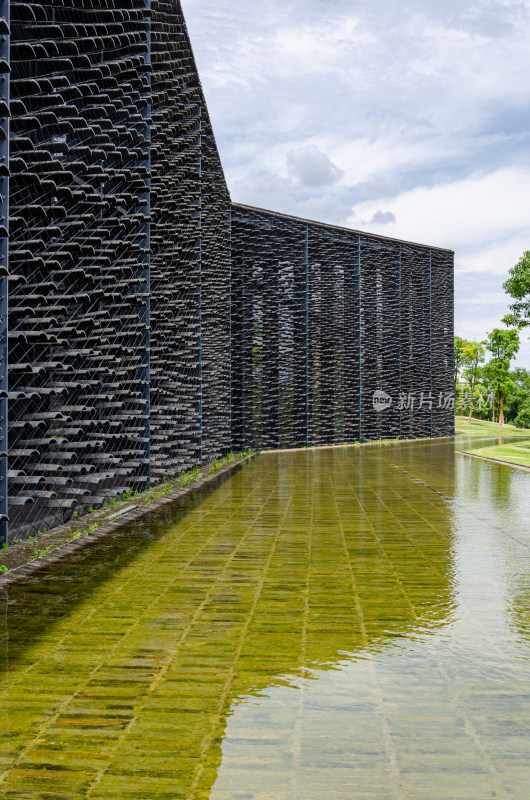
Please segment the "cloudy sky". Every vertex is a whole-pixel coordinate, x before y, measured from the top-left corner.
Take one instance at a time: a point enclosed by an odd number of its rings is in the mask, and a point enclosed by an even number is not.
[[[379,0],[259,0],[182,0],[233,200],[380,234],[455,249],[457,276],[456,332],[467,338],[480,338],[499,323],[509,304],[501,287],[509,269],[530,246],[530,0]],[[530,341],[525,337],[518,363],[530,369]]]

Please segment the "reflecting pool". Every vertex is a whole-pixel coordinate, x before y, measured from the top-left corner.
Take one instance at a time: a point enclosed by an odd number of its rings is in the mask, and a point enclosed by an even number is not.
[[[445,441],[262,455],[212,491],[205,491],[143,524],[126,528],[120,535],[0,595],[0,798],[140,800],[475,800],[530,797],[530,474],[456,454],[453,440]]]

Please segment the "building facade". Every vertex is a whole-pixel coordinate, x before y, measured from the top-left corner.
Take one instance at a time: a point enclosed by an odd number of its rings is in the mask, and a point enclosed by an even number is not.
[[[1,1],[0,192],[0,377],[0,483],[2,536],[12,539],[49,528],[129,490],[140,490],[193,465],[210,461],[236,447],[271,448],[452,434],[453,253],[404,243],[236,205],[231,202],[180,4],[155,0],[55,0],[36,2]]]

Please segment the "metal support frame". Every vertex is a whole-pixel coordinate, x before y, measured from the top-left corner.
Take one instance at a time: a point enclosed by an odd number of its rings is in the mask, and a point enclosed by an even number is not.
[[[362,346],[362,331],[361,320],[362,316],[361,287],[361,237],[358,235],[355,246],[355,260],[357,301],[356,308],[356,314],[358,322],[357,329],[357,369],[358,393],[357,412],[358,418],[357,422],[358,426],[358,436],[357,440],[360,444],[362,440],[362,397],[363,393],[362,376],[362,360],[361,356]]]
[[[398,384],[400,396],[402,392],[402,365],[401,361],[402,351],[402,249],[400,245],[397,260],[398,282],[397,292],[398,300],[398,317],[397,321],[398,341]],[[402,439],[402,410],[400,407],[399,412],[399,438]]]
[[[8,276],[9,272],[8,255],[9,209],[9,153],[10,47],[9,27],[10,23],[10,0],[0,0],[0,174],[0,543],[8,543],[8,461],[7,457],[8,441]]]
[[[310,403],[309,374],[309,225],[305,225],[304,250],[303,256],[304,264],[304,276],[305,280],[304,295],[304,375],[305,397],[305,421],[304,425],[305,431],[305,444],[310,445],[310,413],[309,415]]]
[[[428,326],[429,324],[428,337],[429,345],[428,350],[429,372],[429,385],[432,396],[433,378],[433,307],[432,284],[432,251],[429,252],[428,267]],[[432,397],[432,403],[430,407],[430,422],[429,420],[430,430],[429,434],[432,438],[434,430],[434,422],[433,405],[436,399]]]
[[[198,135],[198,159],[197,178],[198,182],[197,201],[198,257],[196,266],[197,276],[198,338],[197,344],[198,348],[197,359],[198,371],[198,462],[202,465],[204,457],[203,436],[203,396],[204,392],[203,381],[203,273],[202,206],[203,185],[202,142],[202,108],[199,106],[197,131]]]
[[[232,209],[230,205],[228,217],[228,244],[229,264],[228,285],[227,289],[228,297],[228,354],[229,358],[228,365],[228,426],[230,433],[231,445],[234,446],[233,435],[233,385],[232,381],[233,363],[233,330],[234,324],[233,315],[234,311],[233,296],[233,280],[232,255]]]
[[[145,331],[143,339],[147,355],[143,381],[143,396],[146,402],[145,411],[145,474],[149,486],[151,482],[151,176],[151,150],[152,128],[151,120],[152,108],[152,89],[151,71],[152,65],[151,0],[144,0],[145,21],[147,26],[147,46],[145,58],[146,68],[144,75],[145,87],[144,98],[148,101],[141,113],[146,122],[144,134],[144,144],[142,149],[145,154],[145,160],[144,165],[147,171],[144,212],[145,218],[143,227],[145,235],[142,258],[144,266],[144,276],[146,284],[146,298],[144,318]]]
[[[144,341],[147,355],[145,371],[145,382],[143,394],[147,404],[145,408],[146,421],[145,426],[145,471],[148,485],[151,483],[151,149],[152,127],[151,122],[152,106],[151,77],[152,55],[151,16],[151,0],[144,0],[145,21],[147,26],[147,50],[145,58],[146,64],[145,78],[146,86],[145,97],[147,104],[142,111],[142,115],[146,121],[146,125],[144,135],[145,141],[143,149],[145,153],[145,165],[147,173],[145,200],[145,222],[144,226],[145,236],[143,261],[145,266],[146,296],[145,313],[145,332]]]

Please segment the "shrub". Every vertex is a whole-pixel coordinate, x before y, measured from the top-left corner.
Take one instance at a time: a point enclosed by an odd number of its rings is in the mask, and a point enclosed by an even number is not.
[[[520,410],[518,415],[515,420],[515,427],[520,428],[530,429],[530,401],[527,401]]]

